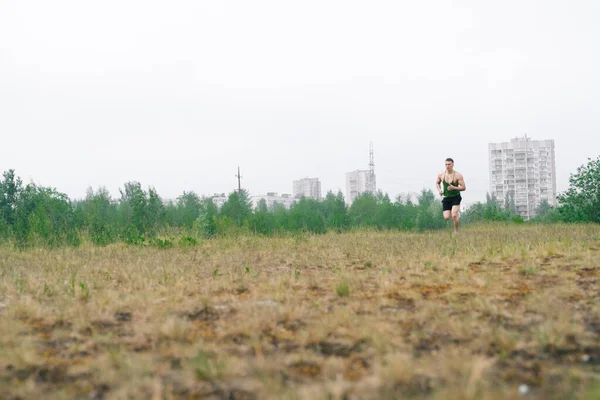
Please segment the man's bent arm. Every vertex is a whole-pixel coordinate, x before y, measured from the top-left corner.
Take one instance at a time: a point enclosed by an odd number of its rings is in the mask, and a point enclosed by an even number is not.
[[[440,176],[438,175],[436,182],[436,186],[439,193],[442,194],[441,184],[441,180],[442,181]]]

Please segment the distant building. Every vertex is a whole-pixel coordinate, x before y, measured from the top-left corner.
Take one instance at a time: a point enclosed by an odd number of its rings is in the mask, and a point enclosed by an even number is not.
[[[375,173],[371,170],[357,170],[346,173],[346,190],[345,199],[347,204],[351,204],[360,194],[367,192],[374,194],[376,193]]]
[[[418,202],[419,197],[421,196],[422,192],[402,192],[397,194],[395,199],[393,200],[397,201],[399,197],[403,204],[405,204],[409,201],[414,204],[417,204]]]
[[[276,204],[282,204],[287,210],[291,207],[295,200],[290,194],[283,194],[279,195],[274,192],[269,192],[265,195],[259,195],[251,197],[252,205],[255,210],[258,206],[259,203],[263,198],[265,201],[268,209],[271,211]]]
[[[321,199],[321,184],[318,178],[304,178],[302,179],[293,181],[293,197],[298,199],[304,197],[319,200]]]
[[[556,206],[556,183],[555,160],[554,140],[532,140],[526,136],[512,139],[508,142],[498,143],[489,143],[490,194],[496,198],[498,202],[508,208],[513,208],[522,218],[527,220],[537,215],[537,209],[541,202],[546,201],[552,206]]]
[[[211,197],[214,204],[220,209],[227,200],[228,198],[224,193],[218,194],[218,193],[211,196]]]
[[[375,172],[373,143],[370,143],[369,154],[369,170],[357,170],[346,173],[346,189],[345,200],[347,204],[352,204],[354,201],[360,194],[368,192],[373,194],[377,193]]]

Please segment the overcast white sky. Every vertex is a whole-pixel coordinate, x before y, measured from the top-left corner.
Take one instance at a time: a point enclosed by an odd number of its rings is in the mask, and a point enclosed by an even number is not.
[[[392,195],[432,188],[446,157],[453,157],[467,184],[465,203],[484,200],[488,187],[488,143],[507,141],[516,136],[555,140],[558,191],[567,190],[569,174],[600,153],[600,2],[593,0],[424,1],[274,0],[232,1],[0,0],[0,171],[12,168],[25,181],[54,187],[74,198],[83,197],[88,187],[106,186],[115,198],[122,184],[133,179],[156,189],[163,198],[175,198],[185,190],[205,194],[228,192],[237,187],[236,168],[241,165],[242,185],[254,195],[268,192],[291,193],[293,180],[305,177],[320,177],[323,191],[345,189],[345,172],[368,167],[369,141],[374,143],[378,188]]]

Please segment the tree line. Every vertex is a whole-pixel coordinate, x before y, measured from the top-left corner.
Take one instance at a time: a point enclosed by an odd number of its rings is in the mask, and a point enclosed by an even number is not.
[[[24,247],[40,245],[44,246],[79,245],[83,239],[98,245],[105,245],[120,241],[132,244],[149,244],[164,248],[173,245],[176,239],[183,245],[196,243],[200,239],[239,234],[254,234],[268,236],[303,233],[322,234],[328,232],[342,232],[363,228],[385,230],[421,231],[445,228],[446,224],[442,217],[441,203],[431,190],[423,190],[415,199],[399,197],[392,201],[386,193],[363,193],[348,206],[342,194],[330,192],[320,201],[304,198],[298,200],[288,209],[278,203],[269,209],[263,199],[253,208],[248,191],[232,191],[223,205],[219,209],[210,197],[200,196],[193,192],[185,192],[174,201],[165,202],[153,188],[144,189],[139,182],[127,182],[119,192],[119,198],[113,198],[106,188],[88,189],[84,199],[74,200],[53,188],[30,183],[25,185],[12,169],[4,172],[0,184],[0,240]],[[600,222],[600,157],[581,166],[571,177],[569,190],[558,196],[559,206],[553,208],[547,203],[540,204],[537,211],[538,216],[528,222]],[[488,195],[485,202],[476,203],[462,214],[462,223],[489,221],[525,222],[516,214],[513,207],[501,205],[499,201]]]

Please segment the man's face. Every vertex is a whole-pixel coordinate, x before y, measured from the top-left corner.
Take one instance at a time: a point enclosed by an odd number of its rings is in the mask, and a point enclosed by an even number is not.
[[[450,161],[446,161],[445,163],[445,167],[447,171],[451,171],[453,168],[454,163]]]

